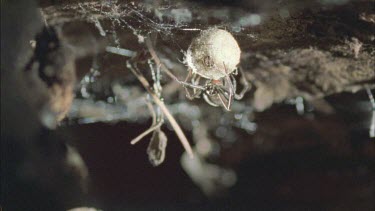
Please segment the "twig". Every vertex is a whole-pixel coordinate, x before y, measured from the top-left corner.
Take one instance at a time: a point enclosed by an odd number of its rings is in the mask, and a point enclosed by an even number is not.
[[[129,68],[138,79],[146,90],[150,95],[153,99],[154,101],[160,108],[170,123],[183,146],[190,157],[193,158],[193,152],[191,147],[185,135],[177,122],[171,114],[166,106],[154,92],[151,88],[150,84],[148,82],[140,72],[135,68],[127,61],[127,68]]]
[[[152,105],[148,100],[146,103],[149,110],[151,114],[152,118],[152,122],[151,127],[139,135],[130,142],[133,145],[137,143],[145,136],[157,129],[159,129],[164,122],[162,118],[158,123],[157,121],[155,112]]]
[[[149,110],[152,116],[152,125],[155,125],[157,120],[156,118],[156,114],[151,103],[148,101],[146,103]]]
[[[152,126],[148,129],[139,135],[131,141],[132,146],[133,145],[140,141],[143,137],[154,131],[156,129],[160,127],[163,123],[163,121],[159,121],[158,123]]]

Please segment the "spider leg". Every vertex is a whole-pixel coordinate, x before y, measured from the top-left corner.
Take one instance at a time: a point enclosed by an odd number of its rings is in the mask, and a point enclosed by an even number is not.
[[[238,99],[236,98],[237,94],[236,95],[237,87],[237,82],[234,76],[232,75],[230,75],[230,78],[233,85],[233,90],[235,99]]]
[[[203,97],[206,102],[210,105],[215,107],[219,107],[219,105],[213,102],[210,98],[206,93],[203,93]]]
[[[226,99],[225,95],[221,94],[223,93],[218,93],[217,96],[219,97],[220,101],[225,109],[228,111],[230,111],[230,108],[231,104],[230,106],[230,101]]]
[[[192,87],[188,87],[184,86],[184,88],[186,92],[186,96],[189,100],[193,100],[194,98],[194,96],[190,93],[189,88],[190,88]],[[192,75],[192,71],[193,70],[189,69],[187,77],[186,77],[184,82],[187,83],[187,81],[191,79],[193,74]],[[193,89],[194,91],[194,88]]]
[[[229,98],[229,94],[227,90],[226,91],[224,86],[224,88],[222,87],[216,87],[216,89],[218,93],[216,94],[222,94],[220,95],[224,96],[224,97],[228,102]]]
[[[203,90],[206,88],[204,87],[199,85],[195,85],[184,81],[181,81],[177,79],[175,79],[178,83],[182,84],[184,87],[188,87],[198,89]]]
[[[194,78],[193,76],[191,83],[192,81],[192,84],[196,85],[200,85],[199,84],[201,78],[202,77],[196,74]],[[200,89],[194,89],[194,96],[197,98],[199,98],[200,94],[201,96],[202,90]]]
[[[243,98],[245,94],[251,87],[249,83],[245,77],[245,75],[242,68],[240,68],[242,67],[238,68],[240,73],[241,73],[241,84],[243,85],[243,89],[242,90],[239,94],[235,94],[235,99],[239,100]],[[234,77],[233,80],[235,80]]]
[[[186,92],[186,96],[189,100],[193,100],[193,99],[198,97],[201,93],[202,90],[197,88],[195,88],[195,86],[202,87],[199,84],[199,80],[196,82],[196,79],[197,75],[193,73],[191,69],[189,69],[189,72],[184,82],[185,83],[190,84],[186,81],[191,80],[191,83],[189,83],[193,86],[188,87],[184,86]],[[193,93],[190,92],[188,88],[192,88],[193,89]],[[198,78],[198,79],[200,79],[199,75]]]
[[[232,101],[230,101],[230,95],[227,90],[224,89],[220,87],[217,87],[217,89],[218,93],[216,94],[218,97],[222,105],[226,110],[230,111],[230,108],[233,101],[233,98],[231,99]]]
[[[223,102],[223,99],[221,95],[219,93],[219,97],[223,104],[226,109],[227,110],[229,111],[235,95],[236,85],[237,85],[236,82],[232,83],[231,78],[231,74],[227,74],[227,72],[228,72],[225,64],[223,61],[223,64],[226,75],[224,78],[225,80],[225,87],[229,88],[228,89],[228,102],[226,103]],[[234,70],[237,71],[237,70],[238,69]],[[224,96],[226,96],[225,93]],[[234,77],[233,78],[234,80]]]
[[[231,77],[227,76],[225,78],[225,86],[216,86],[215,88],[217,92],[216,95],[219,99],[223,107],[228,111],[230,111],[231,106],[234,99],[234,94],[233,89],[234,89],[233,85],[230,80],[230,78]]]
[[[228,96],[228,103],[226,107],[225,108],[229,111],[231,107],[231,105],[233,101],[235,93],[234,90],[235,92],[235,87],[234,87],[236,84],[235,85],[233,84],[229,75],[228,75],[226,76],[225,77],[226,86],[227,84],[228,86],[229,91]]]

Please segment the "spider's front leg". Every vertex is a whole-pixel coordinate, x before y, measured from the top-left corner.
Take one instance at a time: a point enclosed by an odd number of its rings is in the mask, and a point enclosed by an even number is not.
[[[212,80],[206,83],[206,90],[203,94],[203,97],[208,104],[215,107],[219,107],[220,105],[229,111],[233,100],[233,85],[232,83],[224,82],[224,86],[222,81],[216,80]]]
[[[208,95],[207,93],[203,93],[203,99],[210,105],[214,107],[219,107],[220,105],[214,102],[211,98],[213,96]]]
[[[231,106],[234,99],[235,92],[236,88],[236,82],[232,83],[230,75],[226,75],[224,78],[225,82],[225,86],[224,87],[228,89],[224,91],[223,87],[217,87],[218,93],[219,94],[217,94],[224,108],[228,111],[230,111]]]
[[[187,76],[185,80],[183,85],[185,85],[184,87],[186,92],[186,96],[189,100],[193,100],[195,98],[199,98],[200,95],[202,91],[203,86],[201,89],[199,85],[200,76],[197,76],[195,73],[194,74],[190,68]],[[190,84],[193,86],[186,86],[186,84],[189,84],[189,79],[191,82]],[[193,91],[193,93],[190,92],[189,89],[192,89]]]

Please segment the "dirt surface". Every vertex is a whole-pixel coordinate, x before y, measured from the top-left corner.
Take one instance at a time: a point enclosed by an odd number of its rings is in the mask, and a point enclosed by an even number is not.
[[[136,51],[142,49],[142,43],[135,44],[137,37],[146,37],[153,34],[160,34],[155,40],[156,50],[174,65],[177,69],[172,69],[179,78],[184,78],[186,74],[183,66],[178,60],[182,60],[184,55],[180,51],[186,51],[193,37],[197,35],[200,30],[215,26],[225,28],[233,33],[240,45],[242,52],[241,66],[244,70],[248,78],[262,94],[256,93],[253,102],[260,111],[266,109],[274,102],[278,102],[298,96],[303,96],[309,100],[345,91],[355,92],[361,89],[366,84],[372,87],[375,74],[373,69],[374,63],[374,23],[370,20],[362,18],[365,13],[368,17],[374,12],[370,9],[374,2],[356,1],[341,5],[330,4],[326,5],[307,5],[303,6],[293,1],[288,1],[278,5],[273,5],[267,9],[257,8],[250,11],[239,7],[222,7],[218,8],[212,4],[202,5],[192,2],[177,2],[172,4],[164,2],[152,3],[135,2],[131,3],[98,3],[94,1],[85,3],[67,3],[62,5],[45,7],[44,15],[49,23],[66,25],[73,24],[78,21],[84,21],[86,25],[96,25],[97,31],[92,33],[97,36],[99,32],[106,33],[105,39],[113,45]],[[129,28],[134,37],[129,37]],[[252,18],[258,22],[252,23]],[[76,27],[82,27],[81,23]]]

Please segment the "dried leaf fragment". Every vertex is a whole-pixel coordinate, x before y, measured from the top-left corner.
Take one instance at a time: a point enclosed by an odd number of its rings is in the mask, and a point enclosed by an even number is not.
[[[149,144],[147,150],[147,155],[148,153],[150,163],[154,166],[158,166],[159,165],[163,162],[165,158],[165,154],[167,143],[167,137],[164,132],[159,129],[158,129],[153,132],[150,143]]]

